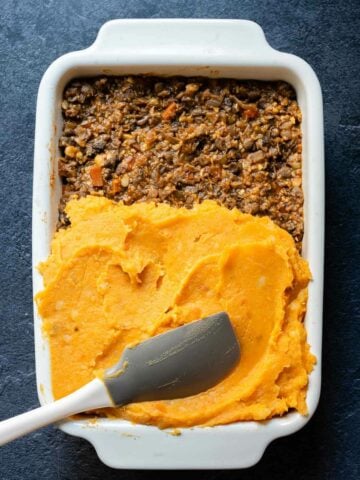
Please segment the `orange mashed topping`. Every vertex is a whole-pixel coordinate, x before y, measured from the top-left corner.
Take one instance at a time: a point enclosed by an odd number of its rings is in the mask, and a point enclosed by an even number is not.
[[[307,343],[303,319],[306,310],[307,290],[310,274],[306,261],[298,254],[292,237],[266,217],[260,218],[224,208],[211,201],[206,201],[192,209],[176,208],[164,204],[142,203],[126,206],[101,197],[89,197],[69,202],[67,209],[72,224],[68,229],[58,231],[53,239],[51,256],[40,267],[45,287],[37,297],[38,308],[50,343],[53,393],[55,398],[60,398],[79,388],[118,360],[125,347],[170,329],[220,311],[228,312],[241,345],[241,359],[237,367],[218,385],[200,394],[182,399],[131,404],[123,407],[101,410],[100,414],[164,428],[223,424],[244,420],[264,420],[294,409],[306,415],[306,393],[309,373],[315,361]]]

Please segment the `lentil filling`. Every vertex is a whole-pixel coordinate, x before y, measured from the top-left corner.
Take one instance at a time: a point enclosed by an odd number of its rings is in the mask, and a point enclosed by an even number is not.
[[[64,123],[60,144],[61,156],[57,165],[64,186],[59,208],[59,229],[70,224],[63,207],[74,194],[81,197],[89,194],[103,196],[130,205],[136,202],[149,201],[167,203],[173,206],[189,208],[209,198],[231,209],[235,207],[242,212],[260,216],[269,216],[273,221],[292,235],[300,251],[303,234],[303,219],[301,114],[293,88],[285,82],[240,81],[231,79],[137,76],[77,79],[70,82],[65,89],[62,104]]]

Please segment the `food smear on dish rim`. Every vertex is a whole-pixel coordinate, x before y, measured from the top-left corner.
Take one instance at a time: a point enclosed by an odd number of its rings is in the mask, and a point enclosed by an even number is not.
[[[303,321],[306,309],[308,283],[311,277],[307,262],[299,255],[292,237],[266,217],[259,218],[220,206],[213,201],[206,201],[190,209],[173,207],[163,204],[139,203],[128,206],[101,197],[89,196],[68,202],[67,211],[72,225],[55,233],[50,257],[39,266],[44,279],[44,290],[36,296],[37,304],[50,345],[53,393],[55,398],[62,398],[93,379],[95,375],[116,363],[126,347],[168,330],[220,311],[228,312],[241,346],[241,360],[232,373],[214,387],[200,394],[182,399],[147,402],[100,410],[98,414],[166,428],[187,427],[198,425],[210,426],[245,420],[265,420],[294,408],[302,414],[307,414],[306,397],[308,378],[316,359],[310,352]]]

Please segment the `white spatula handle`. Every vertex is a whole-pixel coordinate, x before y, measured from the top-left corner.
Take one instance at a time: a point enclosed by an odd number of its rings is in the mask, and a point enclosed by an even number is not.
[[[56,422],[69,416],[74,414],[93,409],[114,406],[105,386],[100,379],[95,379],[83,387],[71,394],[61,399],[54,402],[17,416],[0,422],[0,445],[3,445],[30,432],[52,423]]]

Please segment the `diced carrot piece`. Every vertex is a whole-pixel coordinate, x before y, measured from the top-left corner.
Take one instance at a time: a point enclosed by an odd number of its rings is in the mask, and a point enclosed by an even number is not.
[[[258,116],[258,111],[256,107],[252,107],[244,111],[244,114],[247,119],[251,119],[256,118],[257,114]]]
[[[175,102],[171,102],[163,112],[162,115],[163,120],[168,121],[169,121],[175,117],[177,109],[177,105]]]
[[[119,192],[120,190],[120,179],[118,178],[114,178],[112,182],[112,193],[115,194]]]
[[[100,166],[95,164],[90,169],[90,176],[94,187],[101,187],[103,186],[102,169]]]

